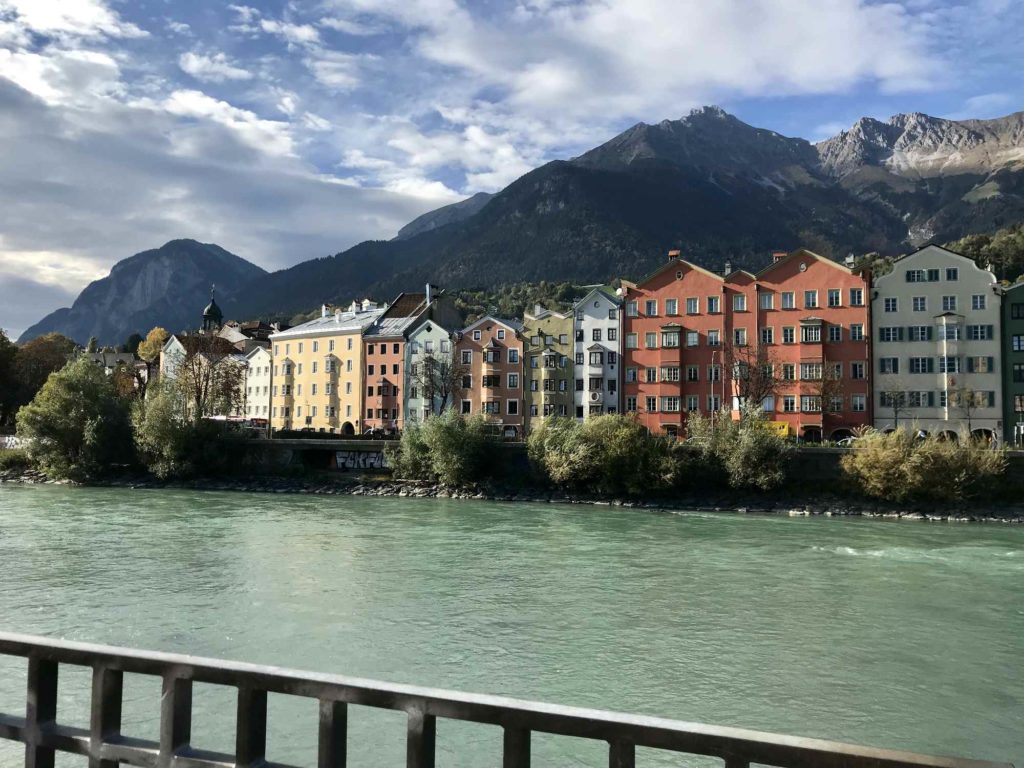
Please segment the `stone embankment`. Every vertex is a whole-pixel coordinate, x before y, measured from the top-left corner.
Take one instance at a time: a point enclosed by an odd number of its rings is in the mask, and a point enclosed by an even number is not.
[[[651,510],[776,515],[795,517],[814,516],[840,517],[844,516],[941,522],[985,522],[1024,523],[1024,506],[987,508],[982,512],[968,504],[959,508],[896,506],[823,494],[812,496],[777,492],[770,496],[712,491],[705,495],[683,495],[645,499],[617,499],[539,489],[453,488],[445,485],[386,479],[372,479],[350,475],[339,478],[264,476],[256,477],[184,480],[163,480],[147,475],[115,478],[92,483],[92,486],[137,489],[177,489],[311,495],[488,500],[500,502],[543,503],[607,506]],[[52,481],[36,470],[0,470],[0,483],[37,484],[70,484],[65,481]]]

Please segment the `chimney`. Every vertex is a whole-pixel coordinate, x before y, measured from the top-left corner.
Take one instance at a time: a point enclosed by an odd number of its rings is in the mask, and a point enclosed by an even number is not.
[[[544,311],[544,307],[538,303],[534,306],[534,313],[533,313],[535,317],[539,316]]]
[[[786,251],[774,251],[771,253],[772,259],[772,263],[777,263],[788,255]]]
[[[731,261],[727,260],[724,265],[723,275],[726,276],[730,275],[733,271]]]
[[[321,316],[322,318],[326,318],[328,316],[330,308],[327,304],[322,304],[321,311]]]
[[[670,262],[675,259],[679,259],[681,255],[681,251],[677,249],[668,251],[668,258]]]
[[[428,282],[426,285],[425,296],[426,296],[426,300],[427,306],[431,304],[433,296],[432,291],[433,286]]]
[[[845,264],[848,268],[852,268],[855,264],[856,259],[854,253],[849,253],[845,258]]]

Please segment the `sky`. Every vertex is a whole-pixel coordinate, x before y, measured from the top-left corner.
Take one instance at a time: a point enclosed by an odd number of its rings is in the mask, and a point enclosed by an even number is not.
[[[859,0],[257,0],[229,3],[212,0],[0,0],[0,324],[12,337],[56,307],[69,306],[84,285],[105,275],[116,261],[180,236],[213,242],[270,270],[338,252],[366,238],[388,238],[418,214],[481,191],[495,191],[547,160],[572,157],[637,123],[679,118],[698,105],[719,104],[748,123],[815,142],[851,126],[858,119],[915,111],[956,119],[994,117],[1024,109],[1023,0],[912,0],[902,3]]]

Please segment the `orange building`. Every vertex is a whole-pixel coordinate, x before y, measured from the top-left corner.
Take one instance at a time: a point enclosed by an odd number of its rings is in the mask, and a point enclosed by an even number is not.
[[[499,426],[503,437],[522,437],[524,421],[523,356],[522,325],[516,321],[502,320],[487,316],[466,327],[459,335],[456,345],[456,360],[463,370],[459,410],[464,415],[483,413]]]
[[[670,251],[667,262],[637,283],[622,281],[623,317],[623,411],[634,414],[650,432],[675,436],[684,434],[687,414],[692,412],[717,413],[726,398],[723,347],[726,320],[722,304],[724,278],[680,258],[680,251]]]
[[[707,414],[729,409],[735,419],[742,404],[753,401],[787,434],[814,441],[847,437],[856,427],[872,423],[869,296],[870,278],[812,252],[800,249],[791,254],[775,253],[771,264],[756,275],[739,269],[721,277],[679,258],[679,251],[670,252],[668,262],[637,284],[624,283],[624,392],[627,412],[633,412],[650,431],[674,435],[684,434],[687,414],[696,410]]]

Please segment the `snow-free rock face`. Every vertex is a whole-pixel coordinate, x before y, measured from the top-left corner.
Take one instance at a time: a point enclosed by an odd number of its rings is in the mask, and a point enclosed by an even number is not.
[[[213,244],[204,244],[188,239],[171,241],[160,248],[139,253],[115,264],[108,276],[87,286],[71,307],[57,310],[26,331],[19,340],[23,342],[55,330],[83,344],[93,335],[104,345],[120,344],[133,332],[144,334],[157,324],[172,332],[196,328],[201,323],[203,307],[209,302],[211,285],[217,285],[218,296],[228,296],[249,281],[266,273],[262,269]]]

